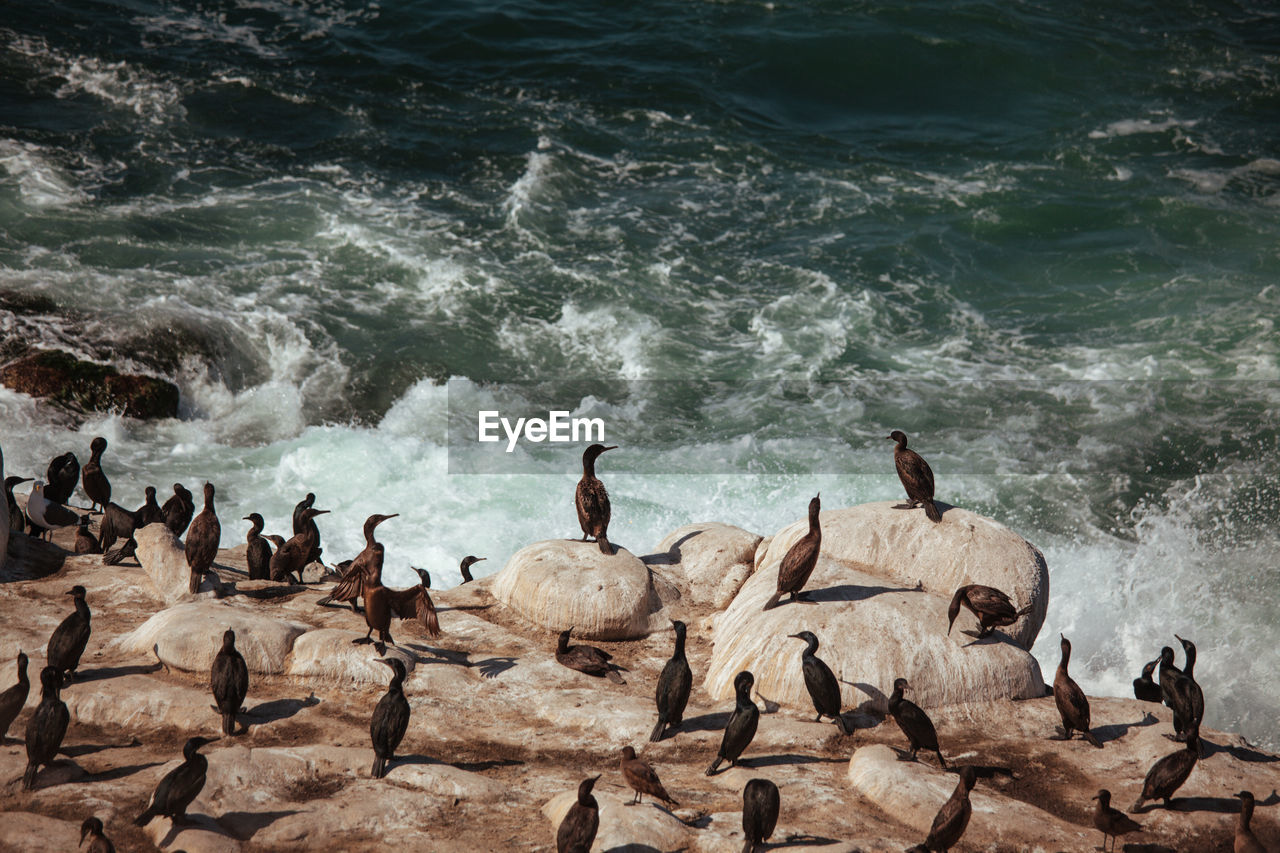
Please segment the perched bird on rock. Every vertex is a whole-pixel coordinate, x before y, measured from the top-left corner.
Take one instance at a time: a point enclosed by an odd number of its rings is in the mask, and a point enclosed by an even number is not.
[[[307,515],[305,511],[313,506],[316,496],[312,493],[308,493],[304,499],[295,506],[292,519],[294,535],[306,534],[312,544],[311,549],[304,557],[303,566],[320,560],[322,552],[320,545],[320,533],[314,520],[315,514]]]
[[[191,492],[180,483],[174,483],[173,488],[174,494],[162,505],[162,513],[166,524],[176,537],[181,537],[189,525],[195,512],[194,500]]]
[[[399,514],[374,514],[367,517],[362,528],[366,546],[348,565],[331,593],[318,601],[318,605],[325,606],[335,601],[350,603],[353,612],[360,612],[356,602],[365,595],[364,590],[367,577],[371,578],[375,571],[380,575],[385,547],[376,540],[375,533],[378,526],[389,519],[397,517]]]
[[[309,556],[316,550],[319,539],[318,528],[313,524],[314,517],[330,512],[309,507],[302,511],[303,523],[303,531],[296,534],[276,550],[269,563],[271,580],[278,582],[293,581],[296,574],[296,582],[301,583],[302,570],[310,563]]]
[[[461,578],[461,583],[464,584],[474,580],[469,568],[477,562],[486,560],[487,558],[472,556],[470,555],[463,558],[459,567]]]
[[[33,484],[26,507],[26,511],[32,534],[51,540],[53,530],[64,527],[79,526],[79,516],[71,510],[46,498],[44,494],[44,483],[37,479]]]
[[[655,699],[659,717],[651,734],[650,741],[655,742],[661,740],[668,725],[673,729],[680,727],[691,691],[692,675],[685,653],[686,626],[682,621],[672,620],[675,637],[675,646],[672,656],[665,664],[657,684]]]
[[[569,809],[557,830],[557,853],[588,853],[595,839],[599,824],[599,813],[598,804],[592,793],[593,785],[601,777],[597,775],[583,780],[578,787],[577,800]]]
[[[837,679],[826,663],[815,655],[819,645],[818,638],[812,632],[803,631],[790,637],[804,640],[807,644],[801,658],[803,674],[806,686],[817,712],[816,723],[824,716],[831,717],[845,735],[853,734],[853,730],[841,714],[841,694]]]
[[[1185,721],[1184,730],[1178,734],[1176,740],[1184,740],[1193,731],[1198,732],[1204,714],[1204,698],[1202,689],[1195,679],[1194,670],[1197,658],[1197,651],[1194,642],[1175,635],[1184,649],[1185,658],[1182,672],[1183,678],[1177,681],[1176,687],[1185,693],[1183,702],[1189,709],[1189,716]]]
[[[46,666],[41,672],[41,701],[28,721],[25,733],[25,744],[28,760],[23,779],[23,790],[34,790],[36,778],[40,766],[51,764],[60,748],[68,726],[70,717],[69,711],[59,694],[62,683],[61,673],[53,666]]]
[[[386,693],[380,699],[370,720],[370,733],[375,755],[371,772],[372,778],[382,778],[386,774],[388,766],[408,727],[410,707],[402,688],[407,674],[404,664],[399,658],[378,658],[378,660],[391,668],[393,674]]]
[[[96,437],[91,441],[91,457],[82,470],[82,487],[92,503],[91,509],[105,510],[106,505],[110,502],[111,490],[110,482],[101,468],[101,458],[107,447],[106,438]]]
[[[1098,802],[1093,817],[1095,827],[1104,834],[1103,852],[1107,850],[1107,838],[1111,838],[1113,851],[1116,841],[1120,836],[1134,832],[1140,831],[1142,827],[1122,812],[1110,806],[1111,792],[1105,789],[1100,789],[1092,799]]]
[[[750,695],[754,682],[754,675],[749,671],[741,671],[735,678],[735,708],[725,728],[717,755],[706,771],[706,776],[714,775],[722,761],[728,761],[730,767],[736,766],[739,758],[753,739],[758,726],[759,716],[759,709],[752,700]]]
[[[957,589],[949,606],[948,615],[950,632],[962,606],[970,610],[979,620],[980,628],[977,638],[983,638],[989,635],[995,627],[1004,627],[1014,624],[1020,617],[1029,614],[1033,608],[1029,605],[1021,610],[1015,608],[1009,596],[999,589],[978,584],[969,584]]]
[[[80,521],[77,528],[74,546],[74,551],[77,555],[90,554],[99,554],[102,550],[100,544],[89,528],[90,515],[80,516]]]
[[[637,757],[633,747],[629,746],[623,747],[619,766],[625,781],[636,792],[630,805],[642,802],[643,795],[648,794],[673,806],[679,805],[666,791],[651,765]]]
[[[81,467],[74,453],[68,452],[51,460],[47,468],[46,477],[45,497],[50,501],[59,505],[65,505],[70,499],[80,481]]]
[[[0,745],[5,741],[8,730],[23,708],[29,695],[30,683],[27,670],[28,658],[23,652],[19,651],[16,659],[17,669],[17,682],[0,693]]]
[[[937,754],[941,766],[944,770],[947,766],[939,747],[936,730],[931,720],[925,712],[915,704],[904,698],[904,691],[912,689],[906,679],[900,678],[894,680],[894,688],[888,700],[889,711],[902,732],[907,736],[910,746],[909,758],[914,761],[920,748],[933,751]]]
[[[1166,809],[1170,807],[1170,800],[1173,795],[1189,777],[1199,757],[1200,745],[1197,733],[1192,733],[1185,743],[1184,748],[1161,758],[1151,767],[1145,777],[1142,792],[1135,804],[1129,809],[1130,813],[1137,813],[1145,802],[1160,799]]]
[[[115,853],[115,846],[104,833],[104,827],[102,822],[99,818],[92,816],[85,819],[81,826],[81,834],[79,846],[83,846],[87,836],[91,841],[85,853]]]
[[[758,778],[748,781],[743,792],[743,812],[742,821],[744,836],[744,844],[741,853],[755,853],[772,834],[776,826],[780,809],[780,794],[776,784],[767,779]]]
[[[789,601],[808,600],[807,595],[802,592],[803,588],[816,566],[820,551],[821,541],[821,531],[819,517],[821,507],[819,494],[810,500],[808,512],[809,531],[792,545],[782,559],[779,568],[776,592],[765,605],[763,610],[767,611],[777,606],[783,594],[790,593]]]
[[[1071,643],[1060,633],[1061,659],[1055,675],[1053,689],[1056,706],[1060,714],[1064,733],[1062,737],[1053,739],[1070,740],[1073,731],[1080,731],[1083,737],[1096,748],[1104,746],[1089,729],[1090,723],[1090,712],[1088,700],[1083,691],[1067,672],[1071,653]]]
[[[193,519],[187,532],[185,547],[185,556],[190,570],[189,581],[189,592],[193,594],[198,591],[202,578],[210,571],[216,558],[221,534],[220,525],[214,506],[215,489],[212,483],[206,482],[204,486],[204,506],[201,512]]]
[[[197,736],[187,740],[183,749],[183,762],[168,772],[158,784],[145,811],[134,820],[135,826],[144,826],[157,816],[169,817],[176,823],[186,822],[186,810],[198,795],[206,783],[208,763],[207,758],[198,752],[200,748],[219,739]]]
[[[270,580],[270,560],[272,551],[267,539],[261,535],[265,525],[264,519],[260,514],[255,512],[242,519],[251,521],[251,528],[246,537],[247,546],[246,551],[246,561],[250,580]]]
[[[236,636],[234,630],[228,628],[224,633],[222,645],[211,666],[210,684],[215,700],[214,710],[218,711],[222,718],[222,730],[225,735],[236,735],[236,717],[239,712],[247,694],[248,684],[248,671],[246,662],[235,646]]]
[[[894,430],[886,439],[897,442],[894,451],[895,467],[908,498],[910,508],[923,505],[928,518],[935,523],[942,521],[941,514],[934,502],[934,476],[927,462],[916,452],[907,448],[907,436],[901,430]]]
[[[65,593],[73,597],[75,610],[59,624],[51,636],[47,648],[47,664],[59,672],[63,678],[62,685],[68,684],[74,675],[91,633],[90,611],[86,601],[86,591],[83,586],[77,585]]]
[[[576,488],[575,503],[580,526],[584,534],[582,541],[586,541],[588,537],[594,538],[603,554],[612,555],[614,551],[607,538],[607,531],[611,515],[611,508],[608,493],[603,483],[595,475],[595,461],[602,453],[617,447],[593,444],[584,450],[582,458],[583,474]]]
[[[929,851],[946,851],[957,844],[966,830],[972,811],[969,794],[976,781],[976,773],[973,767],[965,766],[960,769],[958,784],[950,798],[941,808],[935,818],[923,846]]]
[[[1162,702],[1162,695],[1160,687],[1152,677],[1154,670],[1160,659],[1158,658],[1143,665],[1140,677],[1133,680],[1133,687],[1135,698],[1144,701],[1158,703]]]
[[[615,664],[611,663],[612,655],[597,647],[586,644],[569,645],[572,627],[559,635],[556,653],[556,661],[567,667],[597,677],[606,677],[618,684],[626,683]]]

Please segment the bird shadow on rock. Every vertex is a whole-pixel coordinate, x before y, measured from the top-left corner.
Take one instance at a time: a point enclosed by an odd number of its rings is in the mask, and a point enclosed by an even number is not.
[[[862,717],[868,717],[876,721],[872,725],[859,727],[868,728],[873,728],[883,722],[887,717],[883,712],[876,709],[887,709],[888,703],[888,696],[875,686],[864,682],[851,682],[840,678],[841,683],[849,685],[867,695],[867,699],[857,705],[851,712]]]
[[[243,716],[248,718],[257,726],[290,718],[304,708],[313,707],[320,704],[321,700],[312,693],[309,697],[302,699],[280,699],[263,702],[244,712]]]
[[[1209,812],[1227,814],[1238,814],[1240,810],[1240,800],[1235,797],[1200,797],[1177,797],[1170,800],[1170,811],[1187,812]]]
[[[936,498],[932,501],[939,512],[940,516],[944,516],[950,510],[956,508],[954,505],[948,504],[938,500]],[[913,506],[909,503],[901,503],[892,506],[891,509],[900,510],[918,510],[922,513],[925,511],[923,506]]]
[[[1142,719],[1133,723],[1122,723],[1097,726],[1091,730],[1094,735],[1100,742],[1105,743],[1120,739],[1132,729],[1149,726],[1159,722],[1158,718],[1146,711]]]
[[[480,661],[469,663],[468,666],[478,669],[482,677],[489,679],[495,678],[499,675],[516,666],[516,658],[508,656],[493,657]]]
[[[123,778],[153,767],[161,766],[164,762],[148,762],[139,764],[119,766],[97,773],[87,774],[87,778],[80,780],[74,780],[78,783],[85,782],[99,782],[112,781]]]
[[[1220,752],[1224,752],[1241,761],[1252,763],[1271,763],[1280,762],[1280,756],[1267,753],[1247,747],[1224,745],[1220,745],[1201,738],[1201,759],[1210,757]]]
[[[849,760],[844,757],[825,757],[792,753],[785,753],[780,755],[756,756],[745,759],[739,759],[738,766],[756,769],[768,767],[825,763],[845,763]]]
[[[78,671],[73,682],[77,684],[131,675],[144,675],[159,672],[162,668],[162,664],[158,662],[150,665],[131,665],[111,667],[107,667]]]
[[[1011,779],[1017,778],[1012,768],[1008,767],[993,765],[958,765],[953,764],[949,765],[946,772],[953,772],[958,775],[961,766],[968,766],[973,769],[977,778],[984,779],[995,779],[998,775]]]
[[[1159,844],[1137,843],[1124,843],[1121,849],[1126,853],[1177,853],[1177,849]],[[1094,848],[1095,850],[1100,848]]]
[[[690,539],[704,532],[699,530],[687,533],[674,543],[667,551],[641,556],[641,561],[647,565],[675,565],[680,563],[682,559],[681,546]]]
[[[689,849],[687,846],[666,851],[648,844],[640,843],[629,843],[608,848],[603,853],[683,853]]]
[[[299,810],[283,810],[264,812],[227,812],[222,817],[221,822],[226,825],[227,831],[234,837],[242,841],[248,841],[259,831],[281,818],[297,814]]]
[[[8,547],[8,557],[0,568],[0,582],[8,582],[38,580],[57,573],[63,568],[68,552],[55,545],[24,534],[10,535]]]
[[[225,829],[211,817],[203,814],[187,814],[184,818],[170,820],[170,826],[165,835],[156,846],[161,850],[170,847],[181,833],[192,830],[209,832],[224,837],[232,837]]]
[[[449,764],[458,769],[468,772],[481,772],[502,767],[522,766],[526,762],[511,758],[489,760],[472,762],[453,762]]]
[[[271,586],[265,586],[254,589],[243,589],[233,583],[228,586],[232,587],[228,594],[263,601],[290,597],[307,590],[306,586],[290,583],[281,583]]]
[[[757,849],[770,850],[794,847],[817,847],[833,845],[841,843],[835,839],[807,834],[787,836],[784,840],[763,845]]]
[[[126,743],[110,743],[69,745],[61,747],[57,752],[70,758],[74,758],[97,753],[111,749],[133,748],[142,744],[135,738]]]
[[[862,601],[880,594],[914,592],[918,590],[900,587],[862,586],[848,584],[843,584],[835,586],[822,588],[806,591],[808,603],[837,602],[851,602]]]
[[[727,711],[704,714],[697,716],[684,718],[679,728],[679,732],[688,733],[699,731],[719,731],[725,729],[733,712]]]

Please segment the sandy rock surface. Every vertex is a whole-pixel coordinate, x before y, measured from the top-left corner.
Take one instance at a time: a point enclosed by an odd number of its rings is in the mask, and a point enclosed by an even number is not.
[[[362,615],[315,604],[332,587],[249,584],[236,552],[219,553],[224,598],[176,601],[194,612],[241,613],[279,624],[294,637],[284,667],[252,672],[239,733],[205,746],[210,778],[181,827],[159,818],[144,830],[131,824],[189,736],[220,734],[205,671],[163,665],[146,645],[123,642],[171,605],[141,565],[102,566],[98,557],[67,556],[73,531],[60,531],[51,545],[14,535],[9,563],[0,576],[0,691],[13,683],[13,657],[22,647],[38,673],[50,632],[70,610],[66,589],[86,585],[94,629],[76,678],[62,693],[73,718],[56,762],[40,771],[35,792],[18,785],[27,758],[21,740],[39,696],[32,695],[0,748],[0,851],[74,849],[81,819],[95,813],[120,850],[345,850],[545,851],[553,849],[556,827],[583,777],[596,775],[603,820],[594,850],[739,852],[743,785],[752,777],[770,778],[782,789],[782,811],[773,847],[833,853],[899,851],[919,842],[957,779],[924,752],[919,763],[903,761],[907,741],[892,721],[880,721],[871,705],[849,716],[858,731],[843,736],[831,722],[814,723],[808,702],[782,703],[760,690],[761,726],[738,767],[706,777],[733,703],[708,691],[703,680],[716,654],[711,623],[726,619],[705,605],[675,612],[690,623],[687,653],[696,678],[682,729],[656,744],[647,740],[655,718],[653,688],[673,645],[669,625],[630,641],[595,641],[627,669],[621,685],[565,669],[554,661],[555,630],[536,628],[493,597],[491,581],[434,593],[444,634],[432,640],[412,623],[396,623],[394,653],[413,665],[404,690],[411,706],[410,726],[385,779],[370,779],[369,719],[390,674],[371,647],[350,644],[367,630]],[[1052,697],[947,704],[930,710],[948,763],[980,767],[973,822],[956,851],[1092,850],[1100,841],[1092,828],[1090,796],[1107,786],[1122,809],[1131,805],[1152,762],[1174,750],[1169,710],[1130,699],[1092,699],[1094,730],[1105,746],[1049,740],[1058,722]],[[1259,796],[1254,830],[1271,846],[1279,845],[1280,760],[1227,733],[1204,730],[1205,754],[1169,811],[1157,808],[1138,816],[1147,850],[1228,850],[1236,816],[1233,794],[1246,787]],[[655,768],[680,807],[624,804],[633,796],[618,771],[618,752],[628,743]],[[971,645],[956,633],[949,650],[925,644],[923,655],[997,657],[1021,652],[1007,639]],[[779,637],[778,679],[799,668],[800,641]],[[779,618],[837,609],[833,601],[778,607]],[[927,590],[883,592],[850,604],[856,610],[880,599],[934,597]],[[196,647],[214,649],[213,628],[200,628]],[[823,655],[853,641],[824,638]],[[738,596],[756,594],[751,579]]]
[[[653,554],[642,558],[646,564],[668,577],[674,578],[683,596],[692,604],[709,606],[720,611],[727,606],[753,571],[756,549],[762,540],[761,536],[731,525],[713,522],[681,526],[663,539]]]

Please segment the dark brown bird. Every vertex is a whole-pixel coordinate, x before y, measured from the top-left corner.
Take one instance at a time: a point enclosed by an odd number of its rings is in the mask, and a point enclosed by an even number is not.
[[[74,554],[99,554],[102,550],[100,544],[89,528],[90,516],[86,514],[80,517],[80,522],[77,528],[74,546]]]
[[[572,627],[559,635],[556,653],[556,661],[567,667],[597,677],[606,677],[619,685],[626,682],[611,661],[612,655],[599,648],[585,644],[569,645]]]
[[[1170,808],[1170,799],[1175,791],[1186,781],[1194,768],[1200,754],[1200,744],[1198,734],[1193,732],[1187,739],[1183,748],[1160,759],[1150,768],[1144,780],[1142,794],[1128,812],[1137,814],[1144,802],[1158,799],[1163,800],[1164,808]]]
[[[1067,672],[1071,653],[1071,643],[1060,633],[1061,660],[1055,675],[1053,690],[1056,705],[1061,717],[1063,728],[1063,737],[1050,739],[1069,740],[1073,731],[1080,731],[1083,738],[1097,748],[1102,748],[1102,744],[1090,730],[1090,712],[1088,700],[1083,691]]]
[[[1117,837],[1137,831],[1141,831],[1142,827],[1122,812],[1110,806],[1111,794],[1107,789],[1100,789],[1092,799],[1098,802],[1093,817],[1095,827],[1104,834],[1103,852],[1107,850],[1107,838],[1111,838],[1113,851]]]
[[[81,467],[74,453],[69,452],[56,457],[50,462],[46,472],[47,485],[45,491],[46,498],[58,505],[65,505],[70,499],[80,479]]]
[[[293,531],[294,535],[309,533],[313,540],[313,545],[303,565],[320,560],[322,552],[320,545],[320,534],[314,519],[314,515],[306,517],[305,510],[312,507],[316,498],[315,493],[308,493],[304,499],[296,505],[293,514]]]
[[[186,560],[190,569],[189,593],[197,593],[202,578],[211,568],[216,557],[221,534],[220,525],[214,507],[215,488],[211,482],[204,485],[204,506],[201,512],[192,520],[186,536],[185,549]]]
[[[1248,791],[1240,791],[1235,796],[1241,799],[1241,810],[1234,837],[1233,853],[1269,853],[1253,832],[1250,825],[1255,805],[1254,795]]]
[[[806,686],[817,712],[815,722],[820,721],[823,716],[831,717],[845,735],[853,734],[853,730],[841,714],[842,700],[838,681],[829,666],[816,655],[819,644],[818,638],[812,632],[803,631],[790,637],[804,640],[807,644],[801,658],[802,670]]]
[[[678,806],[677,802],[669,796],[651,765],[636,756],[634,749],[630,745],[623,747],[619,766],[626,783],[636,792],[630,804],[641,803],[644,793],[667,803],[671,806]]]
[[[10,530],[20,532],[26,529],[26,517],[23,511],[19,506],[13,493],[13,488],[24,482],[30,482],[32,478],[9,476],[4,479],[4,488],[6,501],[9,512],[9,524]],[[46,486],[46,497],[48,492],[48,486]]]
[[[91,457],[82,470],[82,486],[85,493],[91,500],[93,510],[98,508],[105,510],[106,505],[110,502],[111,488],[109,481],[101,467],[101,458],[107,447],[106,438],[96,437],[91,441]]]
[[[191,492],[178,482],[173,485],[174,495],[167,500],[162,507],[162,511],[165,523],[176,537],[181,537],[191,522],[195,511],[194,501]]]
[[[208,759],[197,751],[202,747],[219,739],[198,736],[187,740],[183,749],[184,762],[168,772],[158,784],[145,811],[134,820],[135,826],[144,826],[156,816],[169,816],[175,823],[185,822],[187,809],[206,784]]]
[[[115,845],[105,836],[103,822],[96,817],[89,817],[84,820],[81,827],[81,834],[79,846],[83,846],[87,836],[91,839],[86,853],[115,853]]]
[[[790,593],[790,601],[808,600],[807,594],[802,592],[803,588],[816,566],[820,551],[821,541],[821,532],[819,519],[820,509],[820,493],[809,502],[809,531],[792,545],[784,556],[779,566],[777,591],[764,606],[763,610],[769,610],[777,606],[783,593]]]
[[[222,730],[225,735],[236,735],[236,716],[241,710],[248,690],[248,669],[244,659],[235,646],[236,635],[233,629],[227,629],[224,633],[222,645],[211,666],[210,685],[215,701],[214,709],[220,713],[222,718]]]
[[[758,726],[759,710],[750,696],[754,681],[753,673],[744,670],[735,677],[735,708],[725,728],[718,754],[707,770],[706,775],[714,775],[722,761],[728,761],[731,768],[737,765],[738,760],[754,737]]]
[[[576,488],[575,503],[579,522],[584,535],[582,541],[586,541],[588,537],[593,537],[604,554],[612,556],[613,550],[607,538],[607,530],[611,515],[611,508],[608,493],[603,483],[595,476],[595,461],[602,453],[617,447],[592,444],[582,453],[583,474]]]
[[[1005,627],[1013,624],[1019,618],[1031,612],[1033,608],[1029,605],[1021,610],[1015,608],[1009,596],[1002,591],[992,587],[976,584],[969,584],[957,589],[949,606],[948,612],[949,626],[949,634],[962,606],[971,611],[979,620],[980,628],[978,638],[987,637],[995,627]]]
[[[42,690],[40,703],[28,721],[25,734],[25,743],[28,761],[23,778],[23,790],[33,790],[39,766],[52,763],[61,745],[69,723],[69,710],[58,694],[63,681],[59,670],[53,666],[46,666],[41,672],[40,677]]]
[[[588,853],[594,841],[599,825],[599,815],[598,804],[592,793],[593,786],[600,776],[583,779],[578,788],[577,801],[569,809],[557,830],[557,853]]]
[[[384,546],[375,540],[376,527],[387,520],[398,516],[398,514],[383,515],[374,513],[365,520],[363,530],[366,546],[355,559],[351,561],[331,593],[318,601],[319,605],[323,606],[335,601],[350,603],[353,612],[359,613],[358,599],[363,596],[366,577],[372,574],[376,562],[380,570]]]
[[[318,530],[313,523],[304,525],[302,532],[296,534],[276,550],[269,563],[271,579],[278,582],[288,581],[301,583],[301,572],[310,561],[309,557],[316,548],[318,541]],[[302,511],[304,521],[311,521],[320,514],[327,514],[328,510],[318,510],[313,507],[308,507]]]
[[[1195,680],[1194,669],[1197,658],[1197,651],[1194,642],[1174,635],[1183,646],[1185,657],[1182,673],[1183,679],[1178,680],[1177,687],[1185,693],[1184,703],[1189,709],[1189,715],[1185,720],[1184,730],[1178,735],[1177,740],[1184,740],[1191,731],[1198,731],[1203,718],[1204,708],[1204,697],[1201,687]]]
[[[386,693],[380,699],[371,718],[370,731],[375,757],[371,772],[373,778],[383,778],[408,727],[410,708],[403,691],[406,669],[403,661],[397,658],[379,658],[379,661],[390,667],[393,674]]]
[[[1161,649],[1158,667],[1159,681],[1162,700],[1173,712],[1173,723],[1176,739],[1185,741],[1185,733],[1189,728],[1193,713],[1191,702],[1191,690],[1184,682],[1186,678],[1185,674],[1173,664],[1174,653],[1171,647],[1166,646]]]
[[[1133,688],[1135,697],[1140,700],[1157,703],[1162,701],[1160,686],[1153,680],[1152,675],[1156,666],[1159,662],[1159,657],[1143,666],[1140,677],[1133,680]]]
[[[934,476],[927,462],[916,452],[907,448],[907,437],[901,430],[894,430],[887,438],[896,442],[894,456],[896,469],[912,508],[923,505],[927,516],[931,521],[941,522],[941,514],[934,502]]]
[[[152,486],[146,486],[145,491],[144,504],[135,511],[130,512],[114,502],[107,505],[100,523],[100,533],[104,555],[103,564],[117,565],[126,558],[135,556],[137,544],[134,534],[151,523],[163,523],[165,519],[161,508],[156,501],[156,489]],[[119,539],[126,539],[122,547],[112,551],[111,546]]]
[[[395,643],[390,633],[390,622],[393,615],[398,618],[416,620],[433,639],[441,634],[436,609],[425,584],[430,582],[423,571],[419,574],[421,582],[417,586],[398,590],[386,588],[381,582],[383,555],[380,545],[370,574],[364,579],[365,618],[370,631],[363,637],[352,641],[357,644],[373,642],[372,633],[377,630],[379,637],[374,646],[380,654],[385,654],[385,643]]]
[[[924,844],[927,851],[946,851],[958,843],[965,831],[971,816],[972,808],[969,797],[969,793],[976,783],[976,773],[973,767],[965,766],[959,770],[959,783],[950,798],[941,808],[935,818]]]
[[[486,560],[487,558],[472,556],[466,556],[461,562],[459,568],[462,579],[460,583],[464,584],[474,580],[469,568],[477,562]]]
[[[649,741],[654,742],[661,740],[668,725],[674,730],[681,725],[691,690],[692,674],[685,652],[686,626],[682,621],[672,620],[675,637],[675,646],[672,656],[665,664],[656,687],[655,700],[658,712],[658,719]]]
[[[29,694],[30,684],[27,670],[28,658],[23,652],[19,651],[16,659],[17,667],[17,682],[0,693],[0,744],[4,743],[9,728],[20,713],[24,707]]]
[[[48,666],[53,668],[61,674],[63,685],[70,683],[91,634],[90,611],[85,599],[86,591],[83,586],[77,585],[64,594],[73,596],[75,610],[60,623],[52,634],[48,643],[46,656]]]
[[[749,781],[743,789],[743,811],[742,822],[745,842],[741,853],[755,853],[772,834],[776,826],[780,809],[780,795],[776,784],[767,779],[757,778]]]
[[[915,761],[919,748],[936,752],[942,769],[948,767],[938,745],[936,729],[927,714],[915,704],[904,698],[904,691],[911,689],[906,679],[899,678],[894,681],[894,688],[888,700],[889,711],[902,732],[907,736],[910,746],[909,757]]]
[[[261,534],[265,525],[264,519],[260,514],[255,512],[242,519],[251,521],[251,528],[246,537],[247,546],[246,551],[246,560],[248,568],[248,575],[250,580],[270,580],[270,559],[273,552],[268,542]]]

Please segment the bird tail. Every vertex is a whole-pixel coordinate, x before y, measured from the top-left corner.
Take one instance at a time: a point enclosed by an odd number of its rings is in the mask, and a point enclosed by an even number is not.
[[[230,736],[235,735],[236,723],[236,713],[234,711],[222,714],[223,730],[223,734]]]
[[[854,728],[846,719],[843,715],[837,714],[835,718],[837,724],[845,735],[850,735],[854,734]]]
[[[23,778],[23,790],[33,790],[39,765],[35,763],[29,763],[26,768]]]
[[[625,680],[617,670],[611,668],[607,671],[606,676],[615,683],[620,684],[626,684]]]
[[[756,850],[756,846],[751,839],[746,839],[744,842],[741,853],[752,853]]]
[[[652,742],[657,742],[661,740],[663,735],[666,724],[665,720],[660,716],[651,733],[649,740]]]
[[[155,815],[150,806],[132,822],[136,826],[145,826]]]
[[[102,563],[106,565],[118,565],[126,558],[134,556],[136,549],[136,540],[130,539],[122,547],[110,551],[104,554]]]
[[[1083,737],[1096,748],[1103,748],[1102,742],[1091,732],[1087,730],[1083,732]]]
[[[386,759],[380,756],[376,756],[372,767],[371,774],[373,778],[383,778],[386,771]]]
[[[941,513],[937,508],[933,500],[930,499],[923,502],[926,514],[926,515],[930,520],[936,523],[942,521]]]
[[[1139,813],[1139,809],[1143,804],[1146,798],[1140,796],[1133,806],[1132,805],[1128,811],[1132,814],[1136,814]]]
[[[763,607],[764,612],[770,610],[777,606],[783,593],[782,591],[777,591]]]
[[[717,755],[717,756],[708,768],[705,775],[710,776],[715,775],[722,760],[721,756]]]
[[[597,543],[602,553],[606,555],[613,555],[614,551],[605,534],[602,531],[596,538]]]
[[[1016,615],[1019,617],[1025,616],[1031,613],[1035,606],[1030,604],[1025,607],[1017,611]]]
[[[201,573],[192,569],[189,576],[189,592],[193,594],[197,593],[200,585],[201,577]]]

